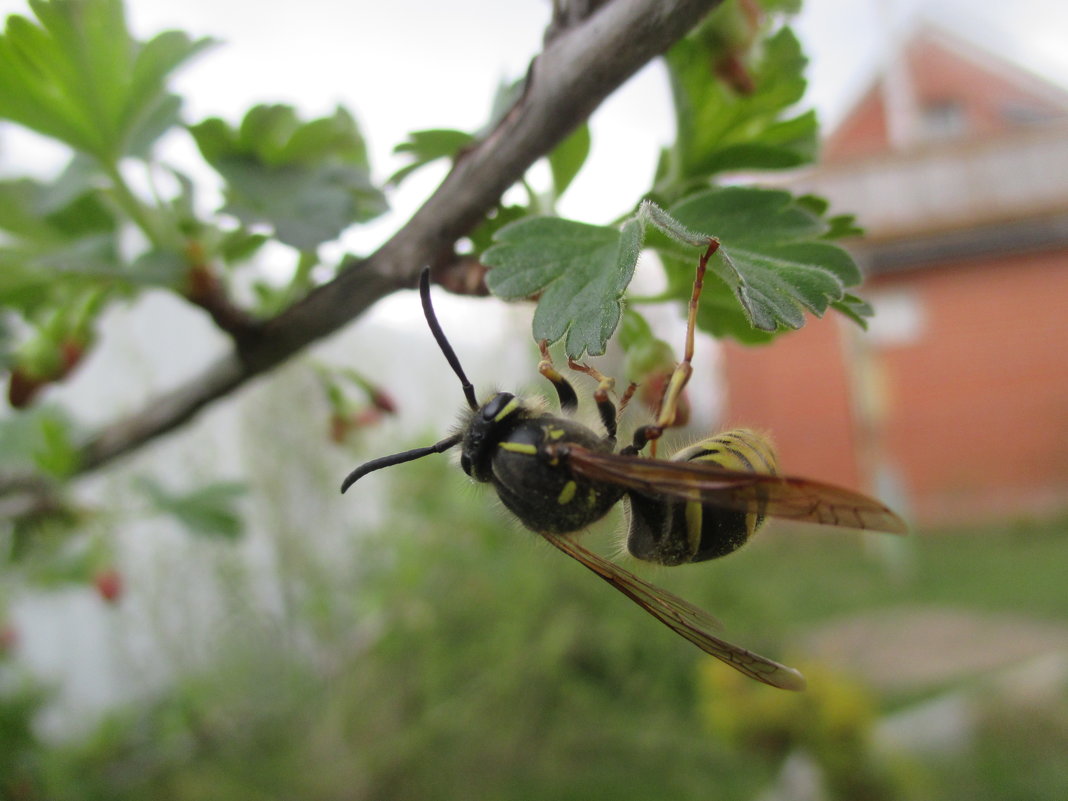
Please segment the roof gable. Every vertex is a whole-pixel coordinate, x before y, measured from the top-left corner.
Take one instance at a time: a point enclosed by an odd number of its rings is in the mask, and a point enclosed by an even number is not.
[[[933,142],[964,138],[989,137],[1045,122],[1068,119],[1068,92],[991,52],[927,22],[909,35],[828,139],[824,149],[824,161],[835,161],[921,146]]]

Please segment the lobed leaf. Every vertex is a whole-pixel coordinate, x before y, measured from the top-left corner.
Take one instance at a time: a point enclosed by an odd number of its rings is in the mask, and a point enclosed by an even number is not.
[[[411,155],[413,161],[395,172],[387,180],[388,185],[398,185],[411,174],[426,165],[442,158],[452,158],[475,139],[470,133],[452,129],[431,129],[411,132],[407,141],[397,145],[394,149],[394,153]]]
[[[218,482],[184,493],[175,492],[167,489],[149,477],[141,477],[137,483],[138,487],[158,512],[172,517],[192,533],[214,538],[233,540],[243,535],[243,519],[237,507],[237,503],[247,490],[244,484],[237,482]]]
[[[794,329],[802,327],[806,310],[820,317],[832,304],[855,320],[865,314],[863,305],[856,303],[841,305],[846,297],[845,288],[860,283],[861,273],[849,253],[825,240],[831,226],[812,210],[820,206],[810,199],[798,200],[785,191],[742,187],[711,189],[688,198],[671,208],[670,215],[682,226],[719,239],[720,247],[708,265],[719,283],[709,282],[701,299],[700,326],[718,336],[729,334],[747,342],[763,339],[748,333],[752,329],[772,333],[781,329]],[[665,264],[671,278],[669,293],[681,299],[688,297],[693,254],[671,240],[655,240],[667,258]],[[744,320],[727,301],[731,295],[744,314]]]
[[[245,226],[270,225],[279,240],[306,253],[337,237],[352,224],[369,220],[386,210],[385,196],[371,183],[365,144],[354,118],[340,107],[333,116],[302,123],[290,106],[275,105],[253,107],[236,130],[216,117],[190,127],[203,156],[227,181],[223,211],[235,215]]]
[[[677,197],[685,188],[712,175],[728,170],[789,168],[812,161],[818,146],[818,125],[814,113],[806,112],[792,117],[786,116],[803,95],[806,85],[803,73],[806,61],[796,37],[786,26],[762,42],[762,48],[748,48],[748,52],[734,52],[730,49],[740,47],[716,30],[717,17],[731,13],[726,5],[711,15],[705,28],[676,44],[666,55],[676,112],[677,139],[670,154],[665,154],[657,173],[657,193],[664,197]],[[743,63],[752,86],[748,91],[741,91],[716,74],[716,65],[731,57]]]
[[[132,38],[127,28],[121,0],[30,0],[39,24],[19,15],[10,16],[0,40],[0,116],[63,143],[106,164],[115,165],[122,156],[145,156],[159,135],[177,123],[180,100],[166,90],[166,79],[178,66],[212,43],[207,38],[195,41],[179,31],[166,32],[143,44]]]
[[[0,307],[20,313],[33,328],[33,319],[49,310],[58,311],[78,302],[79,296],[105,288],[127,285],[131,279],[119,255],[117,223],[109,206],[99,191],[90,188],[94,171],[83,170],[84,162],[76,159],[59,178],[47,185],[27,178],[0,182]]]
[[[621,230],[584,224],[559,218],[532,217],[507,225],[498,232],[495,244],[483,254],[483,262],[492,268],[487,277],[487,284],[493,293],[505,299],[521,299],[540,293],[539,303],[533,319],[533,338],[554,342],[566,337],[565,352],[571,358],[604,353],[607,341],[618,324],[622,309],[621,298],[631,279],[641,245],[642,227],[637,220],[628,221]]]
[[[874,315],[874,309],[870,303],[850,293],[847,293],[842,299],[832,304],[835,309],[853,321],[862,328],[866,330],[868,326],[868,319]]]

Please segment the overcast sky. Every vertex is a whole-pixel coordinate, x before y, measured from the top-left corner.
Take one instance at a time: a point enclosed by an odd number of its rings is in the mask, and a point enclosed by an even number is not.
[[[398,165],[390,150],[410,130],[431,127],[476,128],[484,119],[497,83],[521,75],[538,47],[549,12],[549,0],[395,0],[386,4],[377,0],[184,0],[127,0],[131,25],[141,38],[172,27],[221,39],[219,47],[200,56],[179,74],[178,87],[187,97],[186,116],[190,121],[217,114],[232,120],[255,102],[289,102],[308,116],[322,115],[341,102],[357,114],[368,137],[377,174],[384,177]],[[921,6],[930,18],[1068,87],[1068,4],[1060,0],[1024,0],[1011,4],[978,3],[964,0],[810,0],[796,25],[810,56],[810,98],[828,124],[835,122],[866,83],[891,38],[904,30]],[[666,88],[658,65],[644,71],[601,109],[594,119],[596,157],[579,177],[562,212],[600,223],[623,211],[648,183],[659,147],[672,133]],[[393,202],[406,215],[440,176],[426,175]],[[0,13],[27,13],[25,0],[0,0]],[[174,158],[195,160],[189,142],[173,141]],[[7,136],[8,154],[22,143]],[[396,220],[381,224],[380,237]]]

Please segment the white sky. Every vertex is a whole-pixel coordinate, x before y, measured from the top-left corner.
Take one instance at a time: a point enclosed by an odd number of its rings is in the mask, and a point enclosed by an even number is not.
[[[308,117],[329,113],[340,102],[356,113],[370,144],[376,173],[383,178],[400,164],[390,151],[411,130],[430,127],[474,128],[483,121],[498,82],[521,75],[538,47],[549,12],[549,0],[453,0],[449,2],[357,0],[258,0],[126,0],[131,26],[141,38],[170,27],[223,40],[180,72],[176,86],[187,98],[186,115],[191,121],[218,114],[232,121],[255,102],[289,102]],[[1011,4],[976,3],[968,0],[809,0],[796,25],[812,61],[810,97],[828,123],[838,119],[851,98],[863,88],[888,40],[923,8],[926,15],[1064,85],[1068,83],[1068,4],[1061,0],[1024,0]],[[572,189],[562,212],[594,222],[609,220],[629,205],[650,179],[658,145],[672,136],[667,89],[657,66],[647,69],[606,104],[594,118],[595,155]],[[393,200],[397,215],[365,235],[368,245],[381,239],[415,208],[441,174],[416,179]],[[8,132],[1,164],[26,163],[18,152],[28,145]],[[172,159],[196,161],[190,142],[173,139]],[[0,0],[0,14],[28,13],[25,0]]]

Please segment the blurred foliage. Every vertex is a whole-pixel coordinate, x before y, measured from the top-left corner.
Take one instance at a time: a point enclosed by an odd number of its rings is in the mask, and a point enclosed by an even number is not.
[[[221,633],[218,662],[157,702],[114,716],[86,741],[52,752],[43,780],[49,798],[169,799],[216,798],[613,798],[657,795],[698,798],[727,766],[704,735],[694,704],[693,668],[702,656],[535,539],[505,522],[491,505],[462,493],[464,478],[441,458],[409,465],[392,489],[393,516],[380,531],[359,540],[352,594],[319,598],[315,614],[358,619],[356,630],[340,631],[299,619],[281,629],[266,621],[236,621],[237,631]],[[307,642],[308,630],[333,632],[330,638]],[[743,774],[740,790],[759,786]]]
[[[38,778],[41,772],[41,761],[49,751],[34,731],[34,720],[48,698],[48,694],[42,686],[26,678],[0,674],[4,680],[0,685],[0,801],[37,797]],[[4,667],[4,661],[8,654],[5,645],[0,644],[0,672]]]
[[[12,470],[36,467],[46,473],[61,476],[66,475],[75,465],[76,454],[73,443],[74,426],[64,409],[54,405],[41,405],[22,414],[0,419],[0,469]]]
[[[882,717],[903,703],[825,665],[801,663],[811,683],[808,693],[785,693],[751,682],[675,637],[574,564],[505,520],[484,493],[465,493],[465,478],[442,457],[411,463],[394,474],[368,478],[363,490],[385,492],[392,511],[383,525],[355,541],[344,592],[309,593],[306,575],[290,575],[306,599],[281,617],[249,610],[221,614],[210,662],[152,700],[113,713],[87,737],[48,747],[25,737],[34,708],[24,706],[23,723],[7,729],[27,747],[33,787],[22,799],[311,799],[605,799],[692,798],[753,799],[776,781],[787,756],[804,752],[819,766],[830,799],[1058,799],[1065,775],[1060,755],[1068,746],[1068,701],[1039,710],[1001,705],[990,695],[972,745],[959,752],[893,760],[872,749],[872,733]],[[1053,588],[1068,547],[1059,527],[916,538],[914,571],[896,582],[857,535],[804,535],[779,527],[729,559],[656,578],[716,612],[737,640],[777,653],[791,633],[840,614],[905,601],[946,601],[976,609],[1015,609],[1063,617],[1067,601]],[[991,582],[997,563],[1003,588],[1038,584],[1055,598],[1033,605]],[[609,526],[589,536],[606,551]]]
[[[142,476],[138,482],[138,487],[156,512],[173,517],[187,530],[194,534],[231,540],[239,538],[243,532],[244,520],[234,504],[246,491],[245,485],[238,482],[216,482],[185,493],[177,493],[167,489],[148,476]]]
[[[809,756],[821,770],[823,781],[831,798],[855,801],[888,801],[906,796],[905,776],[898,775],[893,765],[885,764],[873,750],[872,737],[879,713],[879,702],[874,692],[857,680],[820,664],[800,665],[809,683],[804,693],[783,693],[741,677],[710,662],[699,665],[698,681],[703,715],[711,733],[737,751],[776,762],[799,750]]]
[[[388,210],[384,195],[371,184],[366,148],[355,119],[341,107],[333,115],[302,124],[293,108],[284,105],[258,106],[250,110],[236,129],[219,118],[211,118],[189,128],[203,156],[227,181],[226,204],[220,212],[231,214],[247,226],[270,225],[279,241],[302,251],[313,252],[321,244],[335,239],[354,223],[368,221]]]
[[[951,801],[980,798],[1026,801],[1030,799],[1054,799],[1068,788],[1068,762],[1063,757],[1068,751],[1068,690],[1057,703],[1036,703],[1022,710],[1008,710],[993,706],[980,722],[977,737],[973,747],[947,763],[940,777],[942,783],[951,790],[945,797]]]
[[[207,310],[222,329],[235,336],[247,333],[258,318],[278,313],[313,288],[315,267],[328,277],[338,265],[321,265],[317,250],[353,225],[369,221],[387,210],[385,195],[373,183],[363,136],[354,117],[345,108],[319,119],[303,122],[291,106],[255,105],[235,127],[217,117],[187,126],[181,117],[182,98],[168,89],[174,73],[213,43],[171,30],[141,42],[130,33],[122,0],[30,0],[31,15],[9,15],[0,36],[0,122],[29,129],[66,149],[69,161],[59,176],[43,181],[23,176],[0,179],[0,363],[8,373],[8,400],[13,409],[27,408],[47,385],[64,380],[97,345],[96,327],[107,308],[155,288],[170,291]],[[175,131],[188,131],[223,184],[224,204],[213,210],[204,209],[203,186],[154,153],[158,139]],[[269,239],[287,246],[275,252],[291,259],[291,278],[284,286],[268,283],[249,261]],[[256,301],[244,307],[231,297],[237,271],[253,286]]]

